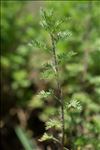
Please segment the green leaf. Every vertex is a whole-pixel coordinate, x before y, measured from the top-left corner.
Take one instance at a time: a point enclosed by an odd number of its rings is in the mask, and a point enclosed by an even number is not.
[[[51,129],[49,128],[61,129],[61,127],[62,125],[60,120],[54,119],[48,119],[50,120],[46,122],[46,130]]]
[[[42,139],[39,139],[40,142],[47,141],[51,141],[52,140],[58,143],[59,143],[61,142],[52,135],[45,133],[44,134],[41,138]]]
[[[32,47],[40,48],[44,47],[44,44],[39,40],[33,40],[35,41],[31,41],[28,45]]]
[[[10,62],[8,58],[3,56],[1,56],[1,66],[5,67],[3,68],[8,68],[10,66]]]
[[[82,108],[82,106],[81,106],[79,101],[77,100],[71,100],[69,104],[67,106],[68,109],[72,109],[70,108],[75,109],[76,109],[80,111]]]
[[[42,19],[47,20],[48,18],[48,20],[52,18],[54,13],[53,9],[47,10],[45,8],[45,11],[42,7],[40,10],[40,14],[42,18]]]
[[[19,70],[15,72],[14,72],[12,76],[14,80],[13,84],[12,85],[15,90],[16,88],[16,84],[19,86],[24,87],[28,87],[30,84],[30,80],[28,80],[28,75],[26,71],[24,70]]]
[[[42,65],[42,68],[48,70],[46,69],[51,69],[52,68],[52,64],[49,62],[45,63]]]
[[[100,87],[100,76],[93,76],[95,77],[91,77],[89,78],[90,82],[91,83],[95,85],[96,86]]]
[[[29,107],[37,109],[35,108],[42,108],[44,106],[44,102],[38,95],[34,95],[31,99],[28,104]]]
[[[51,72],[53,74],[54,71],[56,74],[55,64],[54,66],[53,62],[49,62],[42,65],[43,72],[44,71]]]
[[[59,54],[58,57],[58,59],[59,63],[63,63],[70,60],[71,58],[77,54],[76,52],[72,51],[67,51],[69,52]]]
[[[57,41],[61,40],[66,39],[72,35],[73,34],[69,31],[65,31],[61,32],[61,31],[57,33]]]
[[[43,90],[39,92],[38,96],[42,98],[46,98],[52,95],[53,95],[53,91],[52,90],[46,91]]]
[[[55,75],[55,74],[50,68],[49,70],[45,70],[45,71],[41,73],[41,79],[46,79],[44,80],[48,79],[49,80],[54,79]]]
[[[36,150],[38,148],[34,140],[31,140],[25,131],[25,129],[24,131],[21,127],[17,126],[15,129],[16,134],[21,142],[25,150]]]
[[[42,19],[40,23],[41,26],[46,30],[50,32],[52,32],[54,22],[53,15],[53,9],[51,10],[46,10],[40,9],[40,14]]]
[[[48,133],[43,133],[45,134],[41,137],[42,138],[38,140],[41,142],[51,140],[53,140],[53,136],[51,135],[46,134]]]

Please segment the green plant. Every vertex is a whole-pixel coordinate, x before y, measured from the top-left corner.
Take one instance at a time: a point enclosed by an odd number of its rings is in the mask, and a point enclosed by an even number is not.
[[[35,141],[31,139],[31,138],[28,134],[25,129],[21,128],[20,126],[16,126],[15,128],[15,132],[17,136],[22,144],[25,150],[36,150],[37,149],[37,145]]]
[[[55,132],[54,130],[60,130],[61,132],[61,136],[57,135],[55,135],[52,133],[53,135],[45,133],[44,134],[42,138],[38,141],[44,141],[53,140],[57,145],[58,143],[61,150],[68,149],[64,147],[65,133],[65,112],[66,108],[69,112],[69,109],[80,109],[81,107],[78,101],[76,100],[69,101],[71,102],[66,104],[65,104],[62,90],[61,81],[61,76],[60,67],[64,60],[66,61],[66,57],[68,60],[70,56],[71,57],[76,54],[75,52],[71,51],[66,54],[67,53],[59,54],[58,55],[57,49],[57,45],[59,42],[60,41],[68,39],[71,35],[71,32],[67,30],[68,31],[61,30],[61,27],[65,21],[68,21],[68,18],[60,19],[59,20],[55,19],[54,12],[53,10],[45,10],[41,9],[41,15],[42,19],[40,24],[49,34],[50,39],[51,43],[51,46],[49,46],[45,44],[40,41],[33,41],[31,44],[39,48],[43,48],[48,51],[52,59],[52,63],[51,61],[43,65],[44,67],[42,74],[42,78],[46,79],[47,78],[54,78],[56,81],[56,87],[57,93],[56,95],[54,90],[45,91],[43,90],[37,95],[43,99],[47,99],[50,96],[52,96],[56,98],[57,102],[58,104],[59,102],[60,112],[57,117],[57,119],[50,119],[46,124],[46,130],[53,129],[53,131],[54,132]],[[66,107],[64,106],[68,106]],[[60,121],[59,119],[60,117]]]
[[[33,2],[32,5],[27,5],[32,1],[24,2],[18,1],[14,2],[6,1],[2,1],[1,6],[1,49],[1,71],[2,75],[1,79],[1,83],[2,87],[1,90],[2,96],[1,105],[2,117],[5,125],[3,130],[7,129],[6,136],[9,134],[9,124],[13,124],[13,128],[15,125],[15,119],[8,119],[10,116],[10,110],[13,103],[13,107],[20,107],[26,111],[31,107],[31,111],[35,111],[42,110],[41,112],[36,114],[40,121],[45,122],[46,126],[46,133],[41,140],[47,140],[41,144],[49,144],[49,147],[58,145],[59,147],[61,144],[61,123],[59,109],[61,105],[58,98],[57,89],[55,82],[55,69],[54,64],[51,60],[52,57],[51,52],[51,42],[50,37],[45,30],[41,30],[37,24],[39,18],[38,18],[38,9],[33,9],[37,7],[37,4],[41,5],[42,1],[39,3]],[[64,101],[65,131],[65,141],[64,145],[72,150],[84,150],[88,149],[99,150],[100,148],[100,123],[99,119],[100,109],[99,107],[100,103],[100,39],[100,31],[99,33],[100,23],[99,19],[100,13],[100,1],[86,1],[82,2],[76,1],[71,2],[61,1],[58,2],[54,1],[44,1],[46,9],[51,9],[58,10],[53,17],[54,19],[50,23],[54,24],[55,21],[57,25],[58,23],[57,18],[61,23],[59,31],[59,36],[63,38],[65,35],[65,29],[70,29],[73,34],[70,38],[67,38],[67,42],[63,40],[56,43],[56,53],[57,55],[60,73],[60,80],[63,96]],[[8,149],[13,149],[13,145],[13,141],[11,139],[12,144],[8,144],[8,141],[3,142],[5,148],[5,142]],[[26,141],[22,143],[23,137],[21,131],[18,137],[23,145],[27,145]],[[32,46],[32,50],[24,44],[31,39],[33,39],[32,43],[28,45]],[[71,16],[72,19],[66,23],[65,16]],[[28,114],[32,122],[36,116]],[[34,41],[37,35],[40,35],[41,40]],[[82,105],[82,109],[81,113],[79,113],[81,109],[78,101],[81,101]],[[40,72],[44,80],[40,80],[38,76],[40,76]],[[32,6],[33,4],[32,11],[26,8]],[[34,129],[33,125],[31,130],[34,136]],[[33,45],[40,48],[38,49],[33,49]],[[45,43],[41,41],[46,37]],[[26,120],[27,126],[29,126],[29,122]],[[37,11],[34,15],[33,16],[33,11]],[[43,60],[43,66],[40,65]],[[37,96],[37,91],[40,91],[38,95]],[[63,35],[61,35],[61,31],[63,31]],[[42,127],[37,131],[40,131]],[[24,130],[28,131],[28,128]],[[8,147],[11,145],[12,148]],[[47,58],[47,63],[45,63]],[[6,120],[10,120],[6,122]],[[57,140],[56,142],[55,137]]]

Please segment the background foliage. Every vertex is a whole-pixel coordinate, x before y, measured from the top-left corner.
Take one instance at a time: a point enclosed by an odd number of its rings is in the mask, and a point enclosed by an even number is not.
[[[48,147],[54,143],[39,142],[38,140],[45,131],[45,122],[49,120],[50,117],[57,113],[57,109],[58,105],[51,96],[45,97],[45,101],[37,95],[42,90],[48,90],[50,88],[56,89],[54,79],[52,79],[53,75],[49,72],[46,76],[50,75],[48,80],[41,79],[41,71],[43,71],[43,64],[49,60],[50,60],[50,56],[47,50],[42,49],[36,49],[31,46],[37,38],[50,46],[50,39],[47,33],[40,28],[40,16],[39,14],[40,6],[46,7],[48,10],[53,8],[55,11],[55,18],[62,19],[60,18],[70,17],[61,27],[62,30],[71,30],[72,36],[66,40],[63,40],[57,44],[58,53],[61,64],[61,79],[63,92],[66,104],[71,99],[80,101],[82,105],[82,109],[80,113],[75,110],[71,110],[68,115],[66,111],[66,139],[65,146],[66,146],[73,150],[100,150],[100,115],[99,117],[100,109],[99,107],[100,103],[100,38],[100,23],[99,19],[100,13],[100,5],[99,1],[89,1],[81,2],[77,1],[59,2],[53,1],[35,2],[5,1],[1,3],[1,88],[1,113],[0,130],[2,137],[2,149],[7,150],[12,149],[15,144],[17,149],[24,149],[28,150],[50,148]],[[72,50],[76,54],[72,57],[70,57]],[[9,136],[11,137],[9,141]]]

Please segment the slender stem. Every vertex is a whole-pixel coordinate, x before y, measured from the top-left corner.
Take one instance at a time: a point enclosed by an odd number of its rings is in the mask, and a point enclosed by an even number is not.
[[[64,150],[64,103],[62,95],[61,85],[59,75],[60,74],[58,62],[57,57],[55,45],[55,41],[53,35],[51,35],[52,47],[53,58],[55,70],[56,70],[56,78],[57,84],[58,94],[58,98],[61,103],[61,114],[62,128],[62,135],[61,146],[61,150]]]

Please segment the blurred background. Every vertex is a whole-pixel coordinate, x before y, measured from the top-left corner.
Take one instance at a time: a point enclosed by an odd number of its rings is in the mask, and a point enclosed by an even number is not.
[[[59,53],[73,51],[77,53],[74,57],[69,58],[62,64],[61,71],[61,79],[63,94],[66,100],[72,99],[76,99],[80,101],[82,105],[82,110],[80,114],[76,112],[70,115],[66,114],[66,138],[65,145],[71,150],[100,150],[100,78],[100,8],[100,1],[29,1],[2,1],[1,4],[1,101],[0,131],[1,137],[1,149],[4,150],[50,150],[50,146],[53,143],[43,142],[39,142],[38,139],[42,136],[45,131],[45,122],[49,119],[51,115],[55,114],[57,107],[52,97],[46,101],[40,99],[37,95],[40,90],[47,90],[50,88],[55,88],[55,83],[53,79],[46,80],[40,79],[41,69],[41,64],[45,63],[50,58],[47,52],[42,49],[35,49],[34,47],[30,47],[29,44],[33,41],[37,39],[41,39],[46,43],[50,44],[49,36],[40,26],[40,7],[49,9],[54,8],[56,16],[54,17],[59,19],[68,16],[72,18],[63,24],[63,28],[72,32],[72,36],[66,41],[62,41],[58,43],[57,48],[59,49]]]

